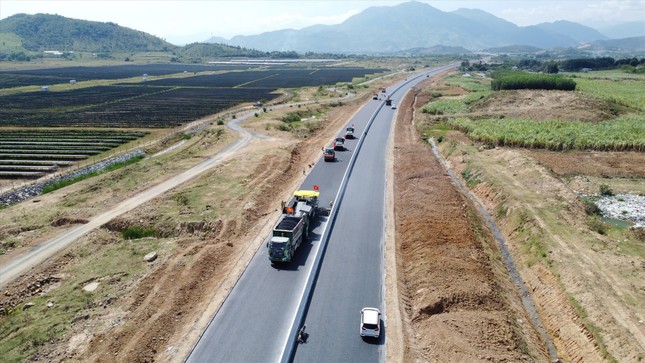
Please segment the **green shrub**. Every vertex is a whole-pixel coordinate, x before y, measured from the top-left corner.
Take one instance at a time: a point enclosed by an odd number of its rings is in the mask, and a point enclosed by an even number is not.
[[[503,90],[533,89],[556,90],[562,90],[571,91],[576,89],[576,82],[572,79],[557,75],[545,74],[533,74],[515,71],[517,72],[503,72],[495,74],[494,79],[491,83],[491,88],[496,91]]]
[[[588,224],[591,229],[592,230],[602,235],[604,235],[607,233],[606,228],[606,226],[602,220],[599,216],[590,216],[588,220]]]
[[[123,238],[128,240],[137,239],[154,236],[158,236],[159,234],[155,229],[151,228],[144,228],[133,226],[129,226],[121,232]]]
[[[599,191],[602,196],[614,196],[614,192],[613,191],[609,186],[605,184],[601,184],[599,187]]]

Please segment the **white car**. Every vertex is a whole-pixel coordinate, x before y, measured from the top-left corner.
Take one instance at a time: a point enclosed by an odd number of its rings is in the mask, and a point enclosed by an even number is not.
[[[394,110],[398,108],[397,107],[396,105],[392,105],[391,108],[392,109]]]
[[[360,337],[370,337],[378,339],[380,335],[380,320],[381,314],[378,308],[366,307],[361,310]]]

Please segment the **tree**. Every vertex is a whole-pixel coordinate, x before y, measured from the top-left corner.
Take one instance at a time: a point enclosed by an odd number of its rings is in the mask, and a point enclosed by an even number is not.
[[[547,65],[547,73],[553,74],[557,74],[559,72],[558,65],[554,62],[552,62]]]

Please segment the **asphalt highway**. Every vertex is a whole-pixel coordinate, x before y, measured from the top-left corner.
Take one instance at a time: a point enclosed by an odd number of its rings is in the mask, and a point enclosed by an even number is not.
[[[356,130],[356,137],[365,137],[348,178],[343,198],[334,202],[337,213],[334,225],[328,225],[327,217],[320,217],[309,241],[304,242],[298,250],[294,261],[287,265],[272,265],[264,248],[260,248],[215,316],[188,358],[186,362],[271,362],[280,361],[288,344],[299,305],[311,299],[305,322],[309,336],[307,343],[298,345],[293,360],[297,362],[371,362],[384,361],[385,328],[380,339],[374,342],[364,341],[359,337],[359,311],[364,306],[378,307],[385,314],[383,303],[385,168],[386,153],[392,122],[396,111],[382,105],[383,100],[371,100],[355,114],[346,126],[353,125]],[[336,151],[336,162],[317,162],[299,189],[312,189],[315,184],[320,188],[320,205],[324,207],[335,198],[359,140],[346,140],[344,151]],[[313,262],[320,251],[321,237],[329,232],[328,244],[312,297],[305,295],[305,284],[312,274]],[[395,105],[414,84],[439,71],[428,70],[388,89]],[[377,110],[374,120],[366,133],[366,126]],[[291,351],[285,354],[291,358]]]

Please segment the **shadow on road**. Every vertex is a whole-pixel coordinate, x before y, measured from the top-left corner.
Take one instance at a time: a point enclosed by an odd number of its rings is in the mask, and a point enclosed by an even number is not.
[[[380,320],[381,331],[379,337],[380,338],[362,337],[361,337],[363,341],[369,344],[374,345],[384,345],[385,341],[385,337],[386,331],[385,325],[383,319]]]

